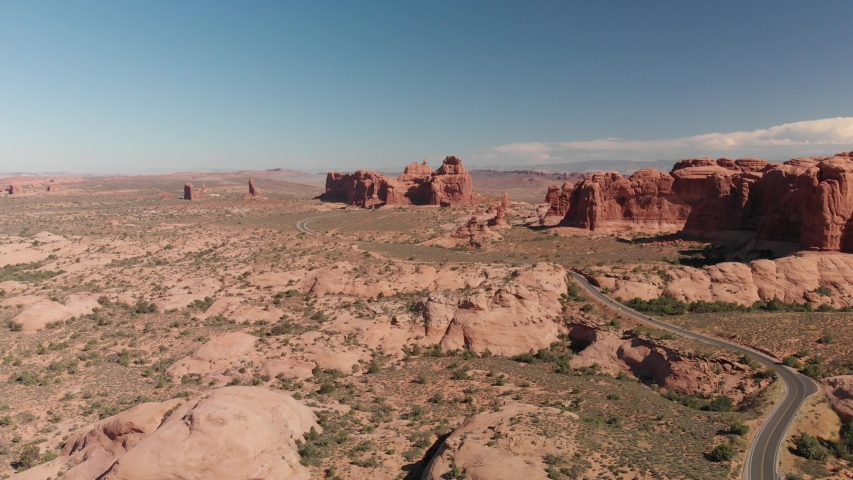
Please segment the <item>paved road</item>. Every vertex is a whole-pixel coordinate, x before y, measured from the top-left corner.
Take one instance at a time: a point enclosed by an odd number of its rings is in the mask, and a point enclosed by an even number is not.
[[[577,282],[597,300],[618,310],[622,313],[666,331],[704,342],[742,354],[750,356],[762,365],[774,368],[787,389],[786,396],[774,409],[762,425],[749,448],[743,471],[743,479],[748,480],[777,480],[781,477],[777,471],[778,455],[784,441],[788,428],[806,399],[813,394],[818,392],[818,386],[814,381],[781,364],[775,359],[761,352],[716,338],[700,334],[665,323],[637,312],[619,303],[602,293],[581,275],[575,272],[570,272]],[[327,214],[303,219],[296,224],[297,229],[307,234],[322,236],[321,234],[308,228],[308,224],[315,219],[332,216]]]
[[[781,364],[775,359],[765,354],[752,349],[670,325],[635,311],[613,300],[588,282],[585,277],[575,272],[570,272],[576,281],[588,292],[599,301],[627,315],[661,329],[686,337],[698,340],[742,354],[747,354],[763,365],[775,368],[779,378],[783,381],[787,388],[786,396],[766,419],[750,446],[744,466],[743,475],[744,480],[776,480],[781,477],[777,472],[778,456],[788,428],[806,399],[813,394],[818,392],[818,386],[813,380]]]

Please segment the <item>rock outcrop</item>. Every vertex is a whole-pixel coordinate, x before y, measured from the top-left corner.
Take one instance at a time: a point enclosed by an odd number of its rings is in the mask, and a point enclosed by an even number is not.
[[[82,429],[68,439],[58,460],[73,466],[63,477],[72,480],[100,478],[106,480],[137,480],[206,478],[211,480],[241,478],[307,480],[310,472],[301,465],[295,442],[312,428],[319,429],[312,411],[286,394],[270,391],[257,387],[228,387],[211,391],[203,397],[181,404],[177,399],[159,403],[146,403]]]
[[[194,200],[195,196],[194,187],[192,183],[186,183],[184,186],[184,192],[183,199],[186,200]]]
[[[6,299],[0,305],[7,306],[24,306],[23,310],[11,320],[20,325],[23,333],[31,333],[45,329],[50,323],[61,323],[72,318],[92,313],[94,309],[100,306],[97,301],[95,295],[87,294],[72,294],[61,303],[41,297],[32,296],[14,297]]]
[[[452,239],[465,240],[469,246],[480,247],[485,240],[496,240],[502,238],[499,234],[492,232],[488,225],[479,223],[476,216],[472,216],[467,223],[458,227],[450,236]]]
[[[575,185],[552,186],[545,199],[551,206],[547,216],[562,216],[562,224],[597,231],[638,230],[653,233],[682,231],[688,234],[707,237],[732,236],[755,239],[755,248],[773,248],[773,242],[794,242],[802,250],[853,252],[853,152],[846,152],[830,157],[797,158],[780,165],[753,158],[734,160],[722,158],[715,161],[709,158],[683,160],[676,163],[670,173],[642,169],[627,178],[616,172],[602,172],[591,175]]]
[[[853,376],[849,375],[833,377],[825,378],[820,381],[824,384],[827,396],[833,409],[845,423],[853,420]]]
[[[816,308],[823,304],[841,307],[853,306],[853,255],[827,252],[800,252],[776,260],[762,259],[747,263],[725,262],[702,268],[684,266],[667,270],[665,282],[657,276],[637,275],[626,273],[599,274],[593,277],[598,284],[611,290],[611,295],[627,300],[639,297],[647,300],[661,296],[668,296],[684,302],[705,301],[710,302],[721,301],[738,303],[747,307],[757,301],[769,301],[776,299],[789,303],[810,303]]]
[[[369,208],[385,205],[442,205],[446,206],[467,205],[474,202],[473,182],[470,175],[457,157],[447,156],[438,170],[434,171],[425,162],[409,164],[397,179],[373,171],[359,170],[351,174],[345,174],[337,172],[328,172],[326,180],[326,191],[319,198],[325,201],[345,202],[349,204]]]
[[[642,338],[631,338],[610,330],[593,328],[583,325],[569,326],[569,336],[574,342],[589,345],[570,360],[571,368],[581,368],[596,365],[603,371],[613,374],[626,373],[639,378],[645,378],[668,390],[688,395],[699,393],[705,396],[724,394],[739,402],[748,395],[768,385],[770,381],[753,379],[753,372],[748,366],[722,359],[706,359],[683,354],[679,351],[656,344]]]
[[[62,477],[67,480],[87,480],[100,477],[123,455],[160,426],[166,414],[180,405],[181,401],[176,399],[163,402],[153,402],[140,404],[128,410],[85,427],[72,434],[68,439],[62,449],[62,455],[68,458],[72,468]]]
[[[495,217],[488,222],[488,227],[499,229],[507,229],[511,227],[505,219],[509,206],[509,200],[508,193],[504,192],[501,199],[501,202],[495,210]]]
[[[421,306],[425,324],[425,341],[429,344],[439,343],[444,349],[469,349],[478,353],[489,351],[494,354],[509,356],[547,347],[556,340],[560,330],[558,323],[561,312],[560,296],[566,290],[566,276],[563,267],[547,264],[538,264],[533,269],[517,271],[508,278],[489,278],[469,294],[460,298],[452,298],[437,292],[431,293]]]
[[[183,358],[168,368],[167,373],[176,380],[180,380],[185,375],[208,375],[220,373],[228,368],[240,365],[242,361],[248,360],[255,351],[255,344],[257,337],[241,332],[230,332],[214,338],[202,345],[191,355]]]
[[[525,417],[540,419],[544,413],[559,414],[559,409],[541,409],[533,405],[512,403],[495,412],[485,412],[472,416],[441,443],[435,455],[426,467],[421,478],[425,480],[429,479],[450,478],[450,471],[454,466],[464,472],[467,478],[474,480],[545,480],[549,478],[543,459],[547,453],[555,454],[559,452],[553,440],[522,428],[518,420]]]
[[[260,196],[260,193],[255,184],[254,179],[250,179],[248,185],[248,195],[251,197],[256,197]]]
[[[16,185],[12,184],[13,185],[9,185],[7,189],[7,193],[10,195],[16,195],[21,194],[23,193],[22,188],[20,185]]]
[[[103,480],[141,480],[169,478],[203,478],[207,479],[258,478],[304,480],[310,478],[309,472],[301,465],[295,442],[313,427],[319,430],[311,410],[287,395],[254,387],[230,387],[215,390],[205,397],[182,405],[153,433],[145,438],[121,457],[105,475]]]

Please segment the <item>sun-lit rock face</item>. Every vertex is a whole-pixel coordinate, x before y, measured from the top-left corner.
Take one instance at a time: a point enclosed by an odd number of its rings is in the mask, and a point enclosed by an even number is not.
[[[733,262],[724,262],[700,268],[682,266],[666,271],[666,282],[659,278],[620,272],[596,274],[593,278],[603,288],[609,288],[614,297],[651,299],[666,296],[688,303],[697,301],[716,302],[734,302],[748,307],[758,301],[778,300],[790,303],[810,303],[816,308],[826,303],[838,308],[853,306],[853,255],[844,253],[803,251],[774,260],[760,259],[747,263]],[[818,294],[818,289],[824,290],[829,294]]]
[[[558,323],[561,310],[559,298],[566,288],[566,272],[562,267],[548,264],[539,264],[531,269],[517,271],[508,278],[488,278],[468,294],[459,298],[452,298],[437,292],[430,294],[422,307],[427,343],[439,343],[445,350],[466,349],[480,353],[488,351],[494,354],[510,356],[546,347],[556,340],[560,331]]]
[[[713,236],[733,232],[756,232],[752,235],[758,242],[793,242],[804,250],[853,252],[853,230],[850,226],[853,215],[853,153],[846,152],[830,157],[817,157],[793,159],[780,165],[753,158],[734,160],[722,158],[715,161],[709,158],[683,160],[675,164],[670,174],[654,170],[641,170],[626,178],[617,172],[599,172],[574,185],[554,186],[549,189],[545,200],[551,207],[547,216],[562,216],[562,224],[598,231],[636,230],[653,232],[683,232],[700,236]]]
[[[229,387],[216,390],[202,398],[188,402],[179,407],[153,432],[143,438],[117,460],[102,478],[106,480],[149,480],[171,478],[203,478],[208,479],[257,478],[307,480],[310,476],[306,468],[301,465],[295,442],[313,427],[318,428],[311,409],[302,405],[288,395],[255,387]]]
[[[320,196],[321,200],[343,202],[368,208],[384,205],[441,205],[450,206],[467,205],[474,202],[473,180],[457,156],[447,156],[439,170],[434,171],[424,162],[407,165],[402,175],[395,179],[373,171],[359,170],[351,174],[345,174],[337,172],[329,172],[326,181],[326,192]]]

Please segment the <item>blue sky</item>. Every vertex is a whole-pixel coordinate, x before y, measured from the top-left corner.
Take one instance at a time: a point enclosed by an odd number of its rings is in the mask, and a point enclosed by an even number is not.
[[[433,162],[455,153],[468,165],[511,165],[603,159],[669,159],[707,155],[790,157],[805,153],[824,154],[853,148],[853,38],[850,34],[853,1],[653,2],[488,1],[382,2],[329,1],[317,2],[0,2],[0,171],[133,172],[284,167],[307,170],[396,167],[425,158]]]

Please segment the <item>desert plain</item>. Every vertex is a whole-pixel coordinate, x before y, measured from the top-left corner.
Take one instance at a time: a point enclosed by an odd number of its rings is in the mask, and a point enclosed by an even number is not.
[[[416,166],[397,180],[369,172],[353,180],[359,198],[322,199],[330,190],[322,178],[279,171],[131,176],[10,178],[0,208],[0,477],[19,479],[153,479],[157,478],[396,479],[714,479],[739,478],[752,437],[785,392],[774,371],[742,355],[656,329],[595,301],[568,273],[578,271],[611,296],[671,323],[762,351],[824,383],[788,432],[780,460],[788,478],[851,478],[843,426],[850,420],[853,356],[846,273],[853,264],[850,253],[750,250],[738,239],[680,235],[669,219],[652,219],[637,229],[620,219],[597,229],[560,220],[592,176],[570,177],[577,186],[547,187],[565,180],[520,172],[468,172],[446,160],[451,176],[469,175],[465,182],[448,181]],[[835,275],[790,277],[811,267]],[[400,191],[413,191],[431,201],[409,202]],[[686,167],[712,169],[701,178],[725,174],[705,164]]]

